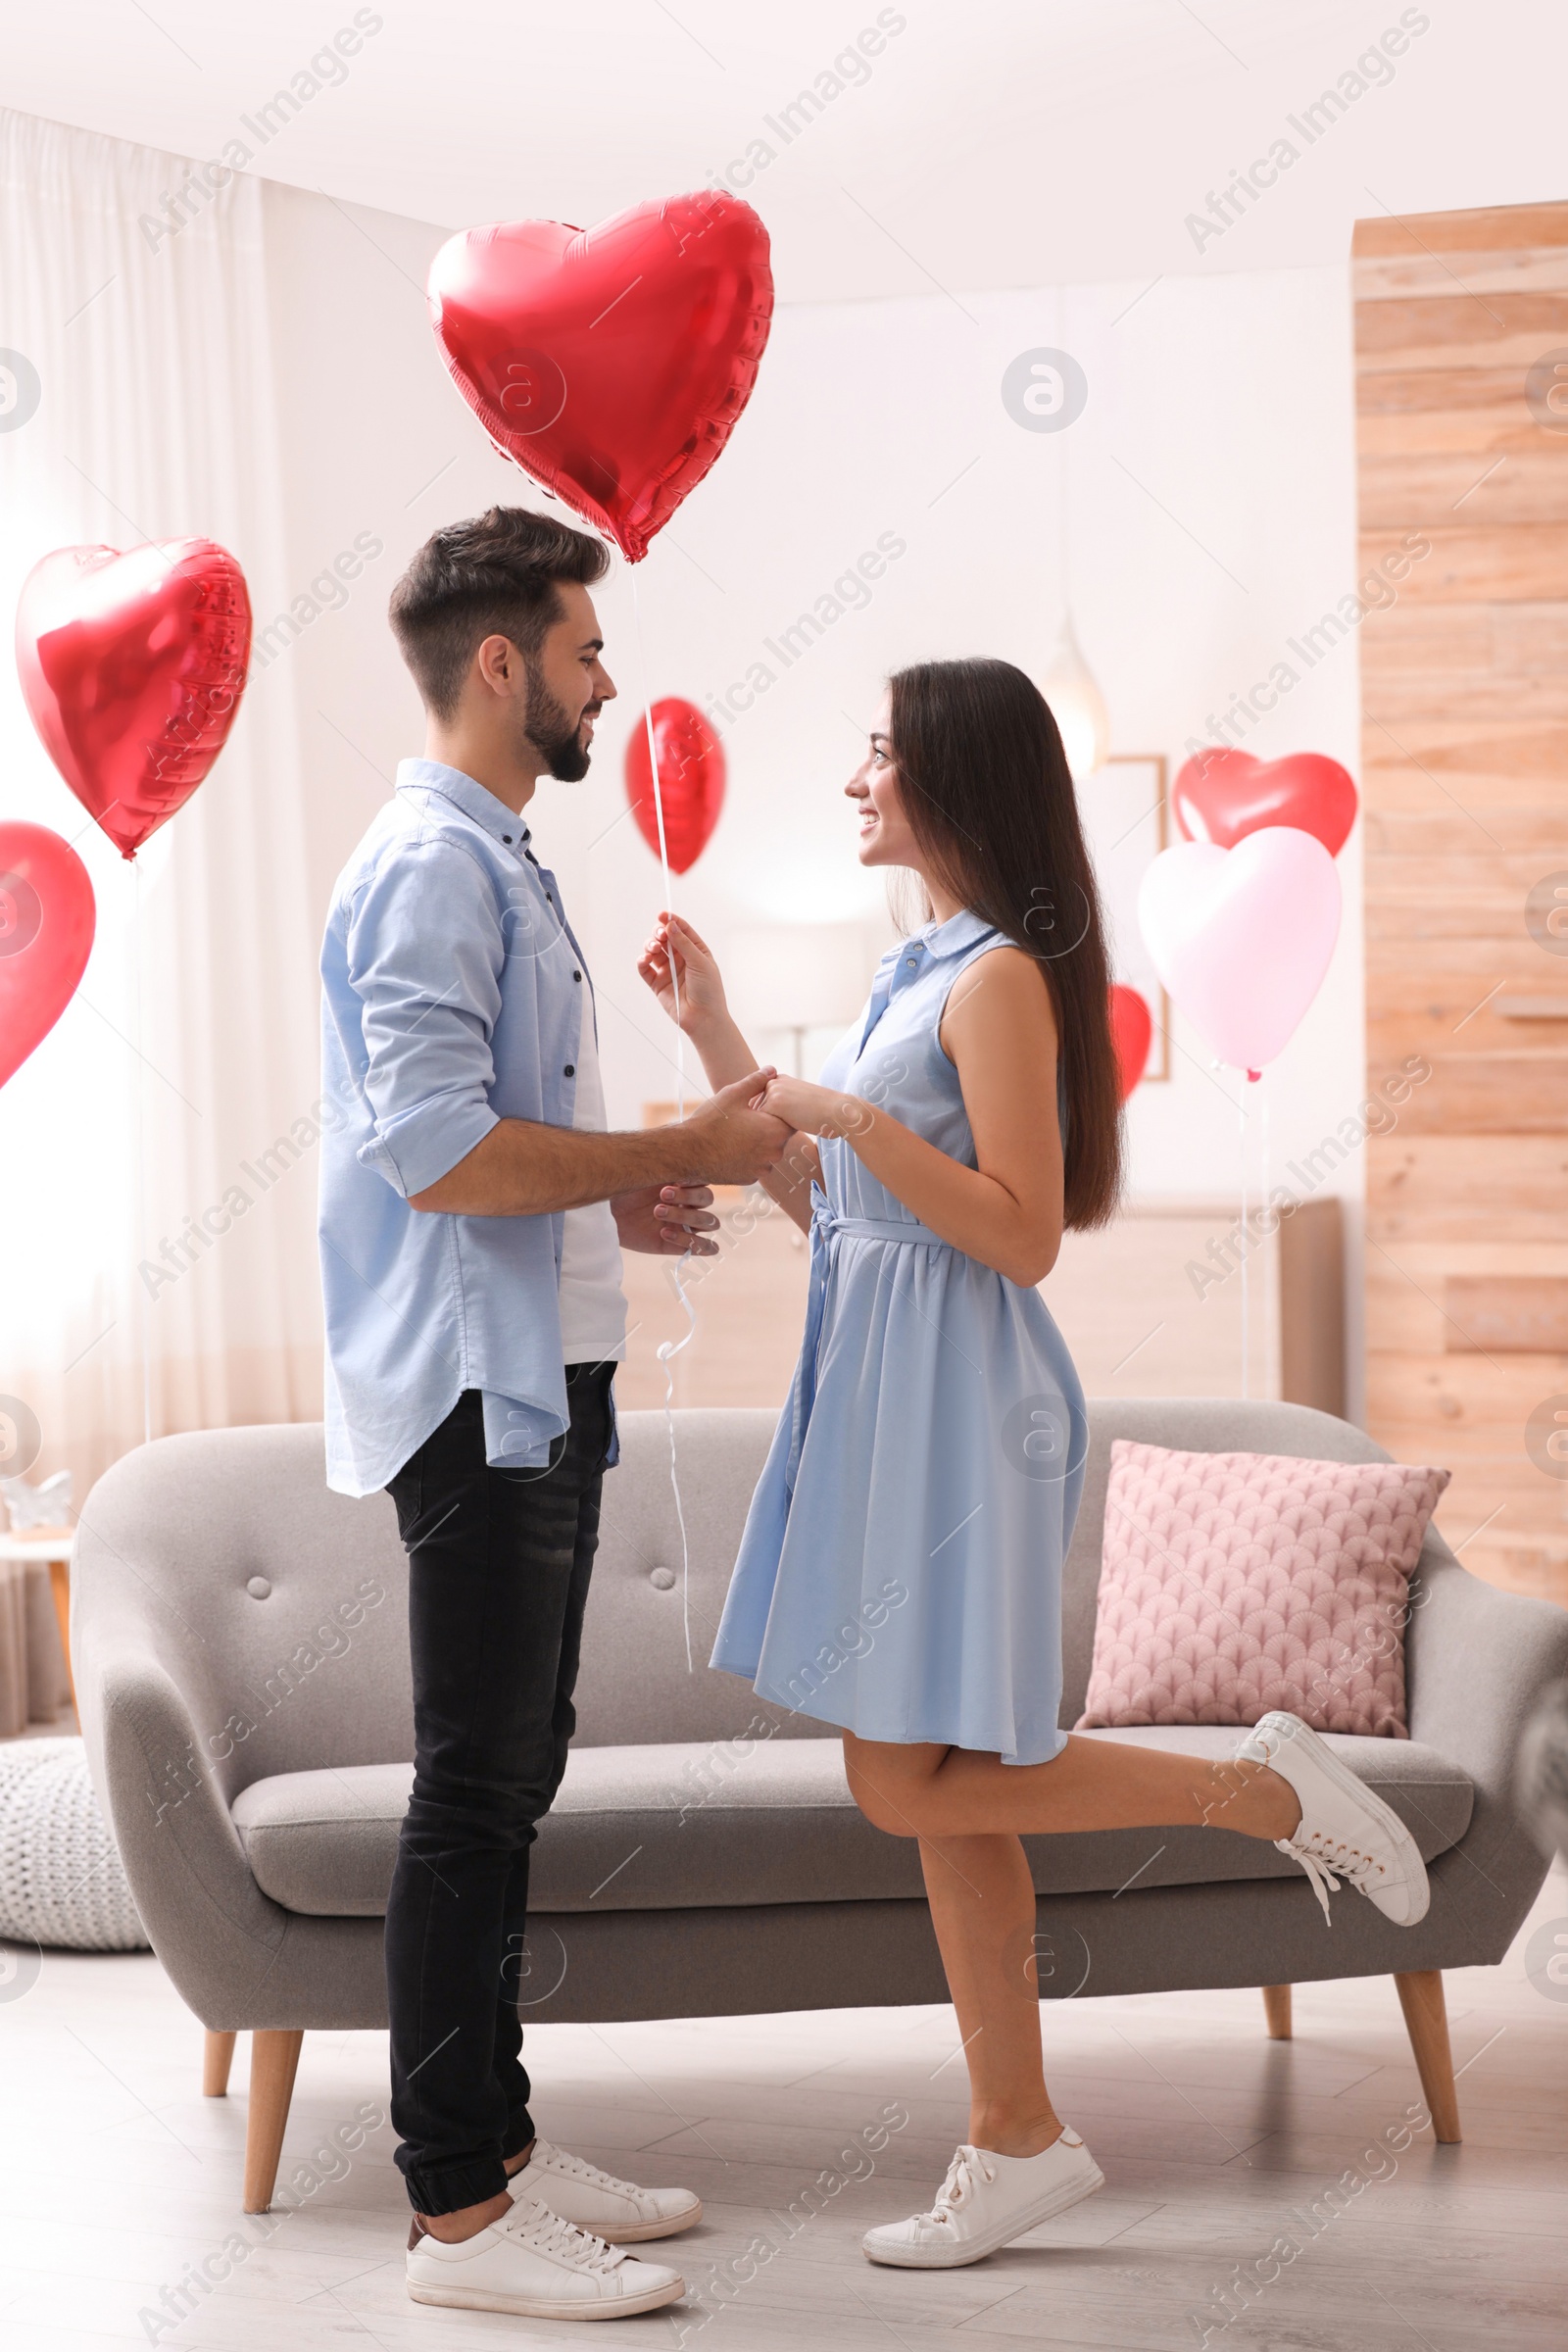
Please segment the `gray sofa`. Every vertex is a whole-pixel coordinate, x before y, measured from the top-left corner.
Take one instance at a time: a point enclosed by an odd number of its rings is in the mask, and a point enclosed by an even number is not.
[[[73,1653],[87,1749],[149,1936],[175,1985],[208,2030],[207,2089],[223,2090],[236,2031],[253,2031],[245,2209],[270,2201],[302,2031],[384,2025],[381,1916],[413,1768],[405,1565],[389,1499],[351,1502],[325,1490],[319,1428],[282,1425],[170,1437],[127,1455],[98,1483],[81,1513],[74,1576]],[[621,1465],[609,1476],[567,1777],[535,1849],[524,2015],[541,2020],[597,2020],[934,2001],[947,1997],[912,1843],[871,1830],[850,1800],[837,1739],[704,1663],[774,1416],[756,1410],[695,1410],[676,1415],[678,1465],[690,1548],[688,1671],[679,1546],[662,1415],[624,1414]],[[1303,1875],[1269,1845],[1211,1828],[1030,1839],[1040,1908],[1040,1984],[1046,1997],[1233,1985],[1266,1987],[1270,2031],[1289,2034],[1289,1987],[1296,1980],[1396,1972],[1439,2137],[1458,2137],[1440,1970],[1501,1958],[1538,1889],[1546,1864],[1511,1809],[1511,1775],[1519,1731],[1544,1688],[1568,1672],[1568,1613],[1479,1583],[1433,1533],[1421,1557],[1408,1635],[1410,1740],[1344,1740],[1342,1750],[1404,1816],[1434,1869],[1429,1917],[1406,1932],[1346,1893],[1327,1928]],[[1091,1655],[1109,1443],[1118,1436],[1202,1450],[1246,1449],[1349,1461],[1389,1458],[1358,1430],[1304,1406],[1173,1400],[1096,1404],[1084,1499],[1064,1581],[1064,1724],[1080,1712]],[[1234,1730],[1092,1734],[1229,1754]]]

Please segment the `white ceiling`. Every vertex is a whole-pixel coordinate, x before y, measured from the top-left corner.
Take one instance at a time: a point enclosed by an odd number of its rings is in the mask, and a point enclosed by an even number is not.
[[[6,105],[199,159],[237,136],[257,151],[252,170],[333,197],[453,226],[542,214],[585,224],[642,197],[697,186],[760,137],[775,153],[746,192],[770,225],[781,298],[804,301],[1308,265],[1343,257],[1356,216],[1525,201],[1568,195],[1563,121],[1568,15],[1555,0],[795,0],[763,7],[729,0],[582,0],[571,9],[524,0],[56,0],[54,7],[0,0]],[[1197,251],[1185,218],[1269,143],[1400,17],[1429,19],[1382,86],[1368,88],[1250,213]],[[382,20],[334,87],[324,87],[263,146],[241,126],[358,15]],[[764,125],[878,18],[906,20],[867,71],[787,145]]]

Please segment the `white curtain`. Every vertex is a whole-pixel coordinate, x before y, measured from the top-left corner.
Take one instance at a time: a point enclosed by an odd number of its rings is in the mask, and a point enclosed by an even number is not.
[[[31,1478],[70,1466],[77,1492],[144,1433],[312,1415],[319,1408],[319,1322],[315,1267],[316,943],[306,917],[299,743],[286,662],[253,679],[228,744],[206,783],[127,866],[58,778],[31,728],[8,653],[0,654],[0,816],[41,821],[73,840],[90,871],[98,906],[98,940],[76,1001],[0,1096],[0,1389],[41,1437]],[[260,184],[234,177],[172,235],[163,200],[187,172],[174,157],[0,111],[0,345],[36,370],[38,400],[0,411],[0,615],[8,632],[22,581],[39,557],[59,545],[207,535],[238,557],[263,618],[287,604]],[[18,1415],[0,1403],[0,1449]]]

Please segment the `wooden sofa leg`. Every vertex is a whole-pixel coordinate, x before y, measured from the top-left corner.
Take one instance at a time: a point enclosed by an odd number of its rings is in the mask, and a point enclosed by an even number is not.
[[[1432,2116],[1436,2139],[1443,2144],[1460,2143],[1461,2133],[1442,1974],[1439,1970],[1394,1975],[1425,2099]]]
[[[1263,1986],[1262,1990],[1268,2036],[1275,2039],[1289,2039],[1293,2037],[1292,1993],[1291,1984]]]
[[[236,2039],[235,2032],[217,2032],[209,2030],[205,2035],[203,2075],[203,2096],[221,2097],[226,2093]]]
[[[268,2211],[275,2182],[303,2036],[303,2030],[255,2030],[252,2034],[250,2094],[245,2160],[243,2209],[248,2215]]]

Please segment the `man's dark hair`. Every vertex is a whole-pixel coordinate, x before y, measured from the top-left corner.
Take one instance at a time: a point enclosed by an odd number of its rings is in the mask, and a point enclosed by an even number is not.
[[[558,583],[592,585],[609,569],[610,552],[602,540],[531,511],[497,506],[482,515],[440,528],[423,544],[391,593],[388,615],[402,654],[427,709],[440,720],[455,713],[472,656],[487,635],[504,634],[529,662],[537,656],[547,631],[564,615]]]

